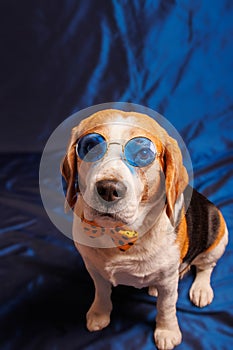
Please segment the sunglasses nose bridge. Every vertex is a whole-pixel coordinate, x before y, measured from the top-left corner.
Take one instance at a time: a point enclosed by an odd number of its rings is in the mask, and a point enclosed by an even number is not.
[[[107,143],[107,153],[108,157],[118,158],[122,158],[124,150],[124,147],[122,142],[120,141],[112,141]]]

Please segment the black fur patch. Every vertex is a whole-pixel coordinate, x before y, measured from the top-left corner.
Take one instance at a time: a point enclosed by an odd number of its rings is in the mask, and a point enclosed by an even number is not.
[[[188,251],[183,261],[184,262],[190,263],[194,260],[196,256],[208,249],[214,242],[218,235],[220,227],[220,218],[218,210],[215,205],[206,198],[201,194],[194,189],[193,190],[188,186],[184,192],[184,196],[185,206],[187,206],[189,202],[191,195],[191,200],[188,208],[186,212],[187,230],[188,228],[189,246]]]

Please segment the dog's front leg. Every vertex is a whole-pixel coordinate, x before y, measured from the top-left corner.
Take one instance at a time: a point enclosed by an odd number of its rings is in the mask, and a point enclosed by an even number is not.
[[[87,327],[89,331],[97,331],[102,329],[106,327],[110,322],[110,316],[112,308],[111,295],[111,289],[112,287],[110,282],[106,280],[96,271],[92,269],[87,267],[88,271],[92,278],[95,286],[95,296],[94,301],[91,306],[87,314]]]
[[[171,278],[167,279],[163,282],[157,286],[158,290],[157,306],[156,329],[154,335],[156,346],[161,350],[171,350],[177,345],[181,343],[182,338],[177,319],[176,314],[176,305],[178,294],[178,273]]]

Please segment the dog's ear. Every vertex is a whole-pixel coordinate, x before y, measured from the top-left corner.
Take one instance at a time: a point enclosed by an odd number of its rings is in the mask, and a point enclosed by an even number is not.
[[[68,210],[73,208],[76,202],[77,198],[78,187],[77,180],[78,173],[77,172],[77,165],[76,146],[76,142],[72,142],[72,139],[68,148],[66,156],[64,158],[61,163],[61,168],[60,166],[61,173],[66,183],[66,194],[65,211],[69,211]]]
[[[188,184],[188,176],[187,171],[183,164],[181,152],[176,140],[170,137],[169,136],[166,146],[165,145],[164,160],[165,183],[166,189],[166,197],[167,203],[166,212],[170,220],[174,225],[174,207],[177,200],[184,190]]]

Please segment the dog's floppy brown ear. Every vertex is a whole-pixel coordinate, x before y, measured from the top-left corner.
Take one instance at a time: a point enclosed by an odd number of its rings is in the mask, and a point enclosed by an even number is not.
[[[176,140],[169,137],[165,148],[164,159],[165,184],[166,188],[167,207],[166,210],[168,217],[174,225],[173,218],[174,220],[174,208],[176,201],[183,192],[188,184],[188,176],[187,171],[183,164],[182,159],[182,155],[179,147]]]
[[[65,210],[68,211],[69,209],[73,209],[77,199],[78,186],[77,183],[77,162],[76,151],[76,147],[75,143],[71,143],[69,147],[66,155],[61,163],[61,172],[63,177],[66,182],[67,186],[66,195]]]

